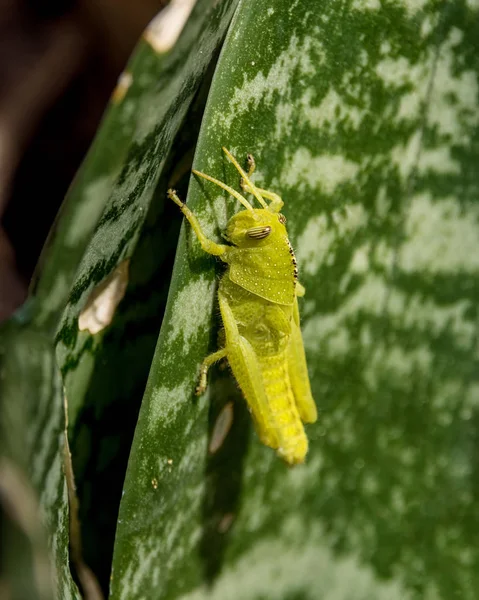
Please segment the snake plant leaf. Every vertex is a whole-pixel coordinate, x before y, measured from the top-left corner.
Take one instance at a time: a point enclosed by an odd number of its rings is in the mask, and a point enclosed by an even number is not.
[[[120,80],[97,138],[66,199],[44,250],[27,303],[15,318],[0,332],[2,389],[2,430],[6,433],[1,455],[11,461],[18,472],[33,480],[32,494],[37,496],[43,523],[54,566],[52,594],[61,598],[78,597],[78,591],[69,574],[69,513],[66,487],[62,464],[65,451],[63,432],[65,421],[64,400],[71,400],[71,405],[84,408],[83,398],[89,393],[89,377],[80,372],[72,387],[67,380],[65,399],[62,380],[56,362],[53,339],[87,246],[100,220],[112,224],[128,202],[133,201],[136,218],[131,234],[142,229],[156,178],[185,115],[223,36],[235,5],[234,1],[217,2],[199,1],[176,44],[171,34],[174,28],[180,34],[179,21],[171,22],[175,11],[169,11],[168,47],[158,45],[166,36],[159,37],[153,26],[161,21],[160,15],[146,33]],[[154,231],[151,224],[162,210],[148,212],[146,231],[130,275],[135,280],[137,263],[142,265],[136,282],[145,285],[153,270],[157,277],[169,246],[173,247],[177,234],[177,223],[169,236],[157,237],[153,244]],[[136,346],[140,375],[134,382],[142,390],[157,335],[155,324],[161,317],[162,294],[147,293],[149,314],[143,313],[141,327],[153,326],[142,343],[137,335]],[[109,554],[119,498],[106,494],[103,513],[100,507],[87,522],[91,529],[104,522],[103,515],[108,511],[109,537],[101,528],[93,543],[86,535],[87,549],[105,536],[107,542],[99,551],[110,570]],[[111,467],[111,460],[118,448],[118,436],[104,430],[104,440],[95,439],[100,448],[101,468]],[[74,467],[87,463],[84,440],[77,441],[88,428],[81,423],[77,437],[72,435]],[[111,393],[102,399],[104,407],[120,388],[109,386],[108,374],[99,375],[97,370],[93,389]],[[124,185],[116,188],[117,200],[129,185],[134,193],[122,207],[110,199],[114,185],[120,178]],[[148,187],[136,167],[138,160],[150,174],[150,186],[141,205],[132,197]],[[96,501],[96,497],[84,483],[85,469],[78,468],[79,491]],[[115,229],[110,238],[111,246],[123,247]],[[19,559],[13,556],[13,544],[8,549],[10,561],[19,565]],[[123,260],[119,265],[120,280],[128,262]],[[85,263],[98,251],[98,238]],[[139,324],[127,313],[127,327]],[[127,229],[132,206],[123,220],[123,227]],[[113,334],[108,340],[117,347],[118,338]],[[89,503],[81,498],[80,509],[89,508]],[[148,255],[151,251],[156,252],[154,265]],[[108,367],[114,370],[115,364],[110,355]],[[128,450],[128,441],[123,449],[125,463]],[[17,416],[11,423],[11,406]],[[132,385],[123,389],[124,394],[131,392]],[[183,20],[186,14],[184,5],[180,11]],[[120,329],[125,327],[125,319],[120,319]],[[141,295],[141,284],[133,290]],[[101,347],[96,349],[101,364]],[[147,359],[142,359],[146,346]],[[29,444],[22,443],[26,435]],[[197,56],[198,43],[202,49]]]
[[[258,164],[256,183],[281,194],[306,296],[301,306],[304,336],[313,391],[321,414],[316,425],[307,427],[311,443],[306,464],[289,470],[270,450],[260,445],[251,429],[244,404],[229,374],[217,368],[204,397],[193,397],[199,365],[206,354],[217,347],[215,289],[221,267],[203,253],[188,227],[182,229],[166,310],[132,446],[118,521],[110,598],[256,599],[475,598],[479,584],[477,447],[479,415],[477,302],[479,286],[478,138],[479,10],[476,2],[347,1],[299,2],[288,0],[240,0],[213,78],[195,154],[194,167],[238,187],[237,175],[221,153],[223,144],[239,158],[252,151]],[[213,186],[191,178],[187,201],[210,236],[217,239],[236,206]]]
[[[181,183],[184,173],[176,168],[181,161],[189,162],[184,170],[188,174],[200,120],[195,116],[204,109],[206,87],[211,77],[211,64],[216,62],[219,47],[236,5],[236,0],[201,0],[196,4],[175,45],[167,54],[160,53],[151,26],[127,71],[132,82],[139,81],[141,90],[136,96],[129,96],[133,83],[121,103],[130,103],[129,114],[132,120],[122,138],[128,138],[128,144],[119,143],[118,156],[114,156],[115,137],[107,148],[105,162],[86,169],[79,184],[84,194],[86,180],[95,187],[97,181],[109,182],[114,178],[104,209],[79,264],[56,338],[56,350],[68,401],[69,439],[79,499],[85,558],[105,589],[108,585],[117,513],[130,445],[164,309],[180,221],[169,217],[176,214],[172,206],[165,207],[165,193],[158,194],[158,188],[165,189],[170,178]],[[108,118],[98,143],[106,143],[113,124]]]
[[[155,121],[171,109],[171,103],[155,104],[163,98],[157,96],[159,88],[174,85],[176,67],[183,61],[189,47],[194,43],[203,19],[201,15],[195,14],[182,34],[177,48],[171,33],[167,36],[168,45],[163,44],[165,36],[158,32],[159,26],[167,24],[163,10],[153,20],[144,33],[119,79],[94,141],[70,188],[45,246],[34,277],[32,287],[36,310],[33,317],[36,324],[58,327],[58,314],[66,304],[77,268],[110,197],[115,182],[129,160],[128,156],[132,151],[132,139],[138,142],[142,136],[146,137],[154,127]],[[176,31],[183,20],[184,6],[178,19],[171,24],[170,30]],[[207,7],[203,5],[202,9],[207,15]],[[170,19],[176,15],[170,11]],[[148,114],[148,127],[145,121]]]
[[[20,314],[2,326],[0,333],[0,468],[1,489],[0,502],[6,520],[2,529],[0,571],[2,575],[2,589],[8,597],[46,600],[52,598],[81,599],[77,587],[71,578],[69,560],[69,512],[67,488],[63,470],[64,448],[64,420],[62,382],[55,362],[52,341],[43,331],[23,325]]]
[[[153,74],[147,57],[136,61],[138,73],[133,68],[132,77],[142,77],[145,65],[149,79],[149,93],[134,107],[138,113],[128,150],[121,163],[121,169],[114,183],[103,213],[80,263],[57,336],[57,355],[67,389],[74,389],[80,377],[82,387],[88,386],[88,374],[93,368],[93,361],[87,357],[94,354],[96,342],[92,340],[91,331],[81,332],[78,323],[81,313],[98,291],[97,284],[103,285],[117,267],[132,256],[170,150],[177,134],[208,69],[211,59],[221,40],[236,2],[229,0],[217,3],[210,0],[202,0],[196,6],[175,47],[163,61],[161,79],[152,82]],[[69,397],[69,415],[73,423],[83,396],[75,391]],[[128,277],[127,270],[122,267],[124,277]],[[81,377],[77,376],[78,369],[82,371]],[[198,53],[198,47],[205,49]]]

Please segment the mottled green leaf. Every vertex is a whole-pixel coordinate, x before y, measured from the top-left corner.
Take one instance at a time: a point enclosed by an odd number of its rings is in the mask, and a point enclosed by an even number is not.
[[[10,586],[11,598],[50,598],[75,599],[81,598],[70,574],[68,549],[69,545],[69,514],[67,490],[63,469],[64,452],[64,420],[62,383],[54,358],[52,339],[43,331],[26,327],[14,319],[2,327],[0,341],[0,464],[2,486],[1,503],[7,517],[6,534],[2,539],[2,567],[7,571],[6,594]],[[13,581],[7,581],[9,570]]]
[[[89,332],[79,333],[78,319],[95,285],[103,282],[123,260],[131,258],[135,249],[159,180],[175,137],[207,71],[212,56],[223,36],[235,3],[230,0],[218,3],[204,0],[198,4],[179,41],[165,61],[163,77],[156,82],[149,81],[148,92],[136,108],[138,115],[127,154],[121,164],[121,170],[115,181],[104,211],[80,264],[58,334],[57,352],[67,388],[76,385],[69,378],[80,380],[79,385],[88,386],[88,374],[93,368],[93,361],[83,354],[92,357],[101,337],[95,342]],[[79,392],[75,397],[69,396],[69,414],[73,421],[84,396]],[[82,372],[81,378],[75,375],[80,368]],[[205,49],[198,53],[197,47]]]
[[[479,9],[476,2],[422,2],[242,0],[234,17],[213,79],[193,165],[237,187],[237,175],[219,150],[224,144],[240,158],[253,151],[258,164],[256,182],[283,195],[289,230],[307,294],[301,308],[312,386],[321,413],[317,425],[308,427],[311,443],[307,464],[290,470],[258,442],[230,374],[216,371],[206,395],[196,400],[193,394],[200,360],[217,346],[215,290],[221,267],[203,253],[188,228],[181,234],[167,307],[133,443],[119,516],[111,591],[111,598],[232,598],[237,599],[475,598],[479,584],[477,447],[479,415],[477,304],[479,286],[478,133]],[[187,203],[197,213],[208,234],[217,238],[234,209],[233,201],[208,184],[191,179]],[[217,415],[228,401],[233,401],[233,425],[221,448],[212,457],[207,452]]]
[[[108,117],[97,143],[114,145],[106,147],[106,157],[102,162],[96,150],[75,193],[86,195],[88,186],[109,191],[105,207],[79,264],[57,336],[57,355],[68,399],[69,435],[80,506],[85,556],[105,588],[108,584],[115,527],[123,480],[134,429],[164,310],[180,222],[172,205],[165,206],[165,190],[170,179],[180,183],[184,173],[188,173],[211,73],[218,51],[235,8],[236,0],[202,0],[197,3],[176,44],[167,54],[159,53],[151,34],[146,35],[128,69],[132,83],[122,103],[129,103],[129,109],[117,116],[118,108],[113,107],[117,126],[126,128],[115,152],[115,138],[108,140],[114,124]],[[140,88],[137,96],[131,94],[138,79]],[[182,170],[176,168],[182,160],[186,165]],[[121,122],[126,113],[132,120]]]
[[[141,397],[157,335],[169,279],[168,253],[175,245],[179,223],[175,222],[169,233],[158,235],[157,224],[165,216],[163,196],[149,212],[148,207],[163,168],[163,178],[172,175],[164,166],[174,139],[182,152],[194,145],[195,125],[189,136],[177,134],[189,109],[194,116],[193,98],[201,105],[200,84],[208,79],[208,68],[220,43],[235,6],[235,0],[221,2],[199,1],[183,31],[172,22],[165,37],[150,28],[124,71],[96,140],[66,199],[42,255],[29,300],[18,316],[0,333],[2,414],[1,418],[5,441],[0,451],[34,484],[32,494],[36,493],[57,572],[52,575],[59,581],[52,593],[63,599],[79,594],[69,575],[69,538],[67,494],[62,466],[64,454],[63,430],[65,426],[63,384],[70,409],[71,443],[80,499],[80,514],[84,519],[85,551],[99,575],[108,581],[115,522],[121,484],[139,403],[133,399]],[[75,353],[78,316],[90,289],[134,253],[129,272],[131,285],[114,326],[106,333],[93,338],[85,333]],[[65,378],[63,383],[55,359],[53,339],[69,296],[70,302],[60,337],[63,341],[60,363]],[[124,426],[119,432],[110,415],[123,410]],[[122,343],[135,330],[135,340],[124,353]],[[11,562],[16,562],[14,547],[8,549]],[[179,37],[176,43],[170,32],[176,27]],[[82,364],[81,355],[86,346],[88,357]],[[156,44],[167,38],[172,47]],[[127,372],[134,356],[137,366]],[[136,248],[140,230],[144,236]],[[125,374],[124,380],[117,376],[118,371]],[[186,4],[178,11],[185,14]]]

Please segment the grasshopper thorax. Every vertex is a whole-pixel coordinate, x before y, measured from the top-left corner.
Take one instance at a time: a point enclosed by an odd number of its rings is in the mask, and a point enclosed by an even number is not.
[[[241,211],[231,218],[227,227],[226,238],[235,246],[225,255],[229,266],[229,279],[246,290],[270,302],[283,305],[292,306],[294,301],[297,276],[296,262],[292,248],[289,242],[282,215],[265,209],[255,209],[251,211]]]

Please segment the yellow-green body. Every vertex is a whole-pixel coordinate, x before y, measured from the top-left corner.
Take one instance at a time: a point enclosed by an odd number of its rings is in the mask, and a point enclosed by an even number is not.
[[[224,331],[219,338],[225,340],[224,347],[206,358],[202,366],[198,394],[206,389],[207,369],[216,361],[226,357],[249,406],[261,441],[278,452],[283,459],[290,464],[303,462],[308,449],[308,443],[302,422],[314,422],[317,417],[316,407],[311,393],[301,332],[297,297],[304,294],[304,289],[297,280],[298,271],[294,254],[288,239],[284,217],[278,212],[284,203],[277,195],[255,187],[233,157],[225,151],[243,177],[243,189],[254,194],[264,208],[255,209],[239,194],[221,182],[201,173],[196,174],[221,186],[239,199],[247,208],[232,217],[228,224],[225,237],[232,245],[218,244],[205,237],[195,216],[172,190],[168,194],[179,206],[193,228],[204,250],[219,257],[228,265],[219,285],[218,297]],[[263,198],[271,199],[268,206]]]

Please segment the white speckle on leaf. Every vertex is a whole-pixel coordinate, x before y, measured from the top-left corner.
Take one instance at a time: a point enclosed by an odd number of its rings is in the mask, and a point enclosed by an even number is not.
[[[425,344],[420,345],[414,348],[408,348],[406,349],[399,345],[393,345],[376,340],[372,348],[371,348],[367,363],[363,372],[364,378],[370,388],[375,389],[380,385],[385,376],[393,376],[399,379],[412,379],[417,372],[425,374],[430,373],[434,360],[434,354],[432,349]]]
[[[287,481],[286,488],[297,497],[304,493],[309,487],[309,482],[320,473],[323,465],[323,456],[319,453],[315,455],[310,455],[305,463],[299,468],[289,469],[285,477]]]
[[[309,189],[318,189],[324,194],[331,195],[339,185],[353,179],[356,175],[359,169],[359,165],[345,158],[341,155],[330,155],[326,154],[317,156],[313,156],[307,148],[298,148],[286,163],[281,175],[281,181],[283,186],[293,188],[303,192]]]
[[[424,298],[418,294],[412,296],[394,287],[383,278],[374,273],[368,273],[363,282],[343,303],[335,313],[317,315],[309,319],[303,327],[304,346],[315,354],[320,346],[322,352],[327,354],[329,350],[329,339],[341,337],[341,329],[349,335],[349,322],[356,317],[363,314],[385,317],[404,329],[413,329],[417,331],[427,331],[429,336],[438,336],[446,331],[453,336],[458,346],[470,350],[475,334],[475,323],[465,319],[470,304],[466,300],[449,305],[439,305],[429,298]],[[343,348],[343,344],[339,345],[347,352],[350,346]],[[339,347],[333,344],[332,350]],[[411,353],[411,361],[415,357]]]
[[[377,217],[381,219],[385,219],[389,213],[391,206],[391,200],[387,194],[387,190],[385,185],[378,186],[375,202],[375,208]]]
[[[120,589],[120,600],[129,600],[136,597],[139,590],[141,590],[142,581],[147,577],[154,580],[159,574],[161,563],[160,559],[161,553],[161,544],[157,539],[148,539],[136,544],[135,553],[135,560],[130,562],[122,578],[122,582],[124,582]]]
[[[213,588],[200,586],[189,593],[181,596],[179,600],[239,600],[251,600],[251,598],[282,598],[298,595],[298,590],[314,590],[314,597],[341,600],[358,600],[362,598],[377,600],[384,598],[391,600],[409,600],[411,596],[405,591],[397,579],[386,583],[377,579],[372,570],[361,565],[359,560],[353,555],[340,557],[334,556],[324,539],[324,533],[316,523],[311,523],[308,532],[292,518],[283,524],[279,536],[260,540],[236,561],[223,569]],[[291,577],[291,565],[294,565],[294,577]],[[322,574],[318,579],[318,571]]]
[[[378,10],[381,8],[381,4],[379,0],[354,0],[351,6],[351,9],[360,11],[365,10]]]
[[[390,53],[391,49],[391,43],[387,40],[385,40],[381,42],[379,50],[381,55],[387,55]]]
[[[423,96],[421,96],[417,87],[412,92],[408,93],[404,93],[400,96],[399,107],[396,118],[408,120],[418,119],[421,108],[421,103],[423,100]],[[424,80],[424,84],[426,85],[428,81]]]
[[[289,100],[285,102],[279,102],[276,107],[276,115],[275,138],[278,139],[283,139],[287,136],[291,134],[293,126],[293,117],[295,113],[295,108]]]
[[[356,249],[353,255],[350,266],[350,271],[354,274],[363,274],[367,272],[370,265],[369,257],[370,249],[369,244],[366,244]]]
[[[339,123],[351,124],[354,129],[357,129],[361,122],[367,111],[356,106],[346,104],[344,100],[334,89],[330,89],[318,106],[312,104],[312,93],[308,89],[301,98],[299,102],[301,117],[313,127],[317,129],[322,129],[328,122],[331,126],[334,133]]]
[[[417,128],[405,143],[394,147],[391,151],[391,161],[396,164],[403,180],[407,180],[413,171],[417,166],[421,142],[421,131]]]
[[[422,21],[421,26],[421,35],[423,39],[426,39],[432,32],[435,26],[435,21],[433,20],[432,15],[425,14]]]
[[[159,424],[172,423],[176,418],[177,414],[181,408],[185,406],[187,399],[191,397],[193,390],[189,384],[189,381],[185,381],[172,389],[162,386],[156,388],[152,391],[147,420],[148,426],[148,431],[151,433],[155,432]]]
[[[214,222],[213,226],[216,228],[217,226],[220,230],[224,231],[228,222],[228,211],[229,207],[233,207],[237,205],[237,201],[229,195],[227,199],[222,195],[218,195],[215,199],[213,203]]]
[[[399,4],[403,6],[407,10],[409,17],[413,17],[416,13],[423,10],[428,4],[428,0],[400,0]]]
[[[261,102],[272,104],[275,94],[280,94],[285,102],[291,94],[291,79],[295,73],[304,76],[314,74],[322,62],[316,58],[314,65],[310,57],[313,47],[317,55],[321,53],[321,44],[312,36],[307,36],[300,41],[297,36],[293,35],[287,49],[280,53],[276,61],[271,67],[266,75],[261,70],[251,79],[247,79],[245,74],[243,86],[235,88],[231,99],[228,104],[228,111],[216,116],[225,129],[229,129],[234,120],[244,113],[257,108]]]
[[[170,345],[178,339],[182,339],[182,345],[185,355],[189,353],[191,342],[195,340],[200,330],[205,327],[210,323],[213,308],[215,288],[215,281],[208,280],[203,274],[199,278],[191,280],[186,286],[179,291],[173,303],[173,314],[166,344]]]
[[[449,33],[449,39],[450,45],[451,47],[455,47],[457,46],[463,41],[464,35],[463,31],[455,27],[452,27]]]
[[[407,213],[405,226],[406,240],[400,249],[399,258],[400,267],[407,272],[447,273],[453,275],[463,272],[479,274],[479,211],[476,207],[470,206],[466,208],[460,206],[454,197],[433,201],[429,194],[421,194],[413,197]]]
[[[479,121],[479,117],[477,109],[479,88],[476,74],[473,70],[456,73],[454,61],[454,50],[460,42],[462,33],[456,28],[452,28],[447,39],[442,45],[437,60],[434,47],[428,51],[421,61],[413,64],[404,57],[395,57],[385,56],[376,66],[376,73],[391,90],[404,86],[412,88],[412,92],[401,92],[397,117],[409,120],[420,120],[423,102],[427,102],[426,119],[428,127],[435,127],[449,147],[452,142],[461,143],[469,136],[470,128],[476,126]],[[429,35],[432,25],[426,28],[422,35]],[[431,83],[431,74],[435,77]]]
[[[301,270],[312,276],[317,272],[321,265],[332,261],[338,244],[346,237],[350,238],[356,232],[367,224],[367,214],[361,204],[346,205],[342,210],[333,211],[331,217],[332,223],[329,223],[325,214],[315,216],[310,219],[302,233],[298,238],[296,246],[296,256]]]
[[[427,69],[425,64],[421,63],[414,65],[404,56],[396,57],[390,57],[386,56],[375,66],[376,75],[387,85],[394,85],[398,86],[414,82],[414,77],[417,77],[418,73],[418,69],[425,72]],[[386,51],[390,47],[389,45],[381,47]],[[429,66],[429,60],[427,64]]]
[[[435,56],[431,50],[423,60],[413,64],[405,57],[388,56],[392,46],[388,43],[381,46],[382,60],[378,62],[375,68],[376,74],[383,82],[385,86],[392,92],[398,89],[406,87],[412,90],[407,92],[403,89],[396,94],[390,94],[394,103],[399,96],[399,105],[397,111],[397,119],[415,120],[419,118],[421,113],[421,103],[425,101],[430,82],[430,78]]]
[[[326,254],[334,239],[327,228],[327,218],[324,214],[310,218],[303,232],[298,239],[295,252],[298,264],[303,272],[310,274],[316,273],[324,259]]]
[[[455,36],[453,31],[439,56],[436,68],[432,93],[428,104],[427,115],[428,125],[435,126],[439,134],[446,137],[447,143],[468,143],[471,128],[475,127],[479,122],[479,112],[477,108],[479,102],[478,93],[479,89],[476,72],[472,70],[455,73],[454,54]]]
[[[421,175],[427,172],[435,172],[439,174],[459,174],[461,170],[461,166],[459,162],[453,159],[451,155],[451,146],[445,145],[430,149],[422,148],[418,164],[418,171]]]

